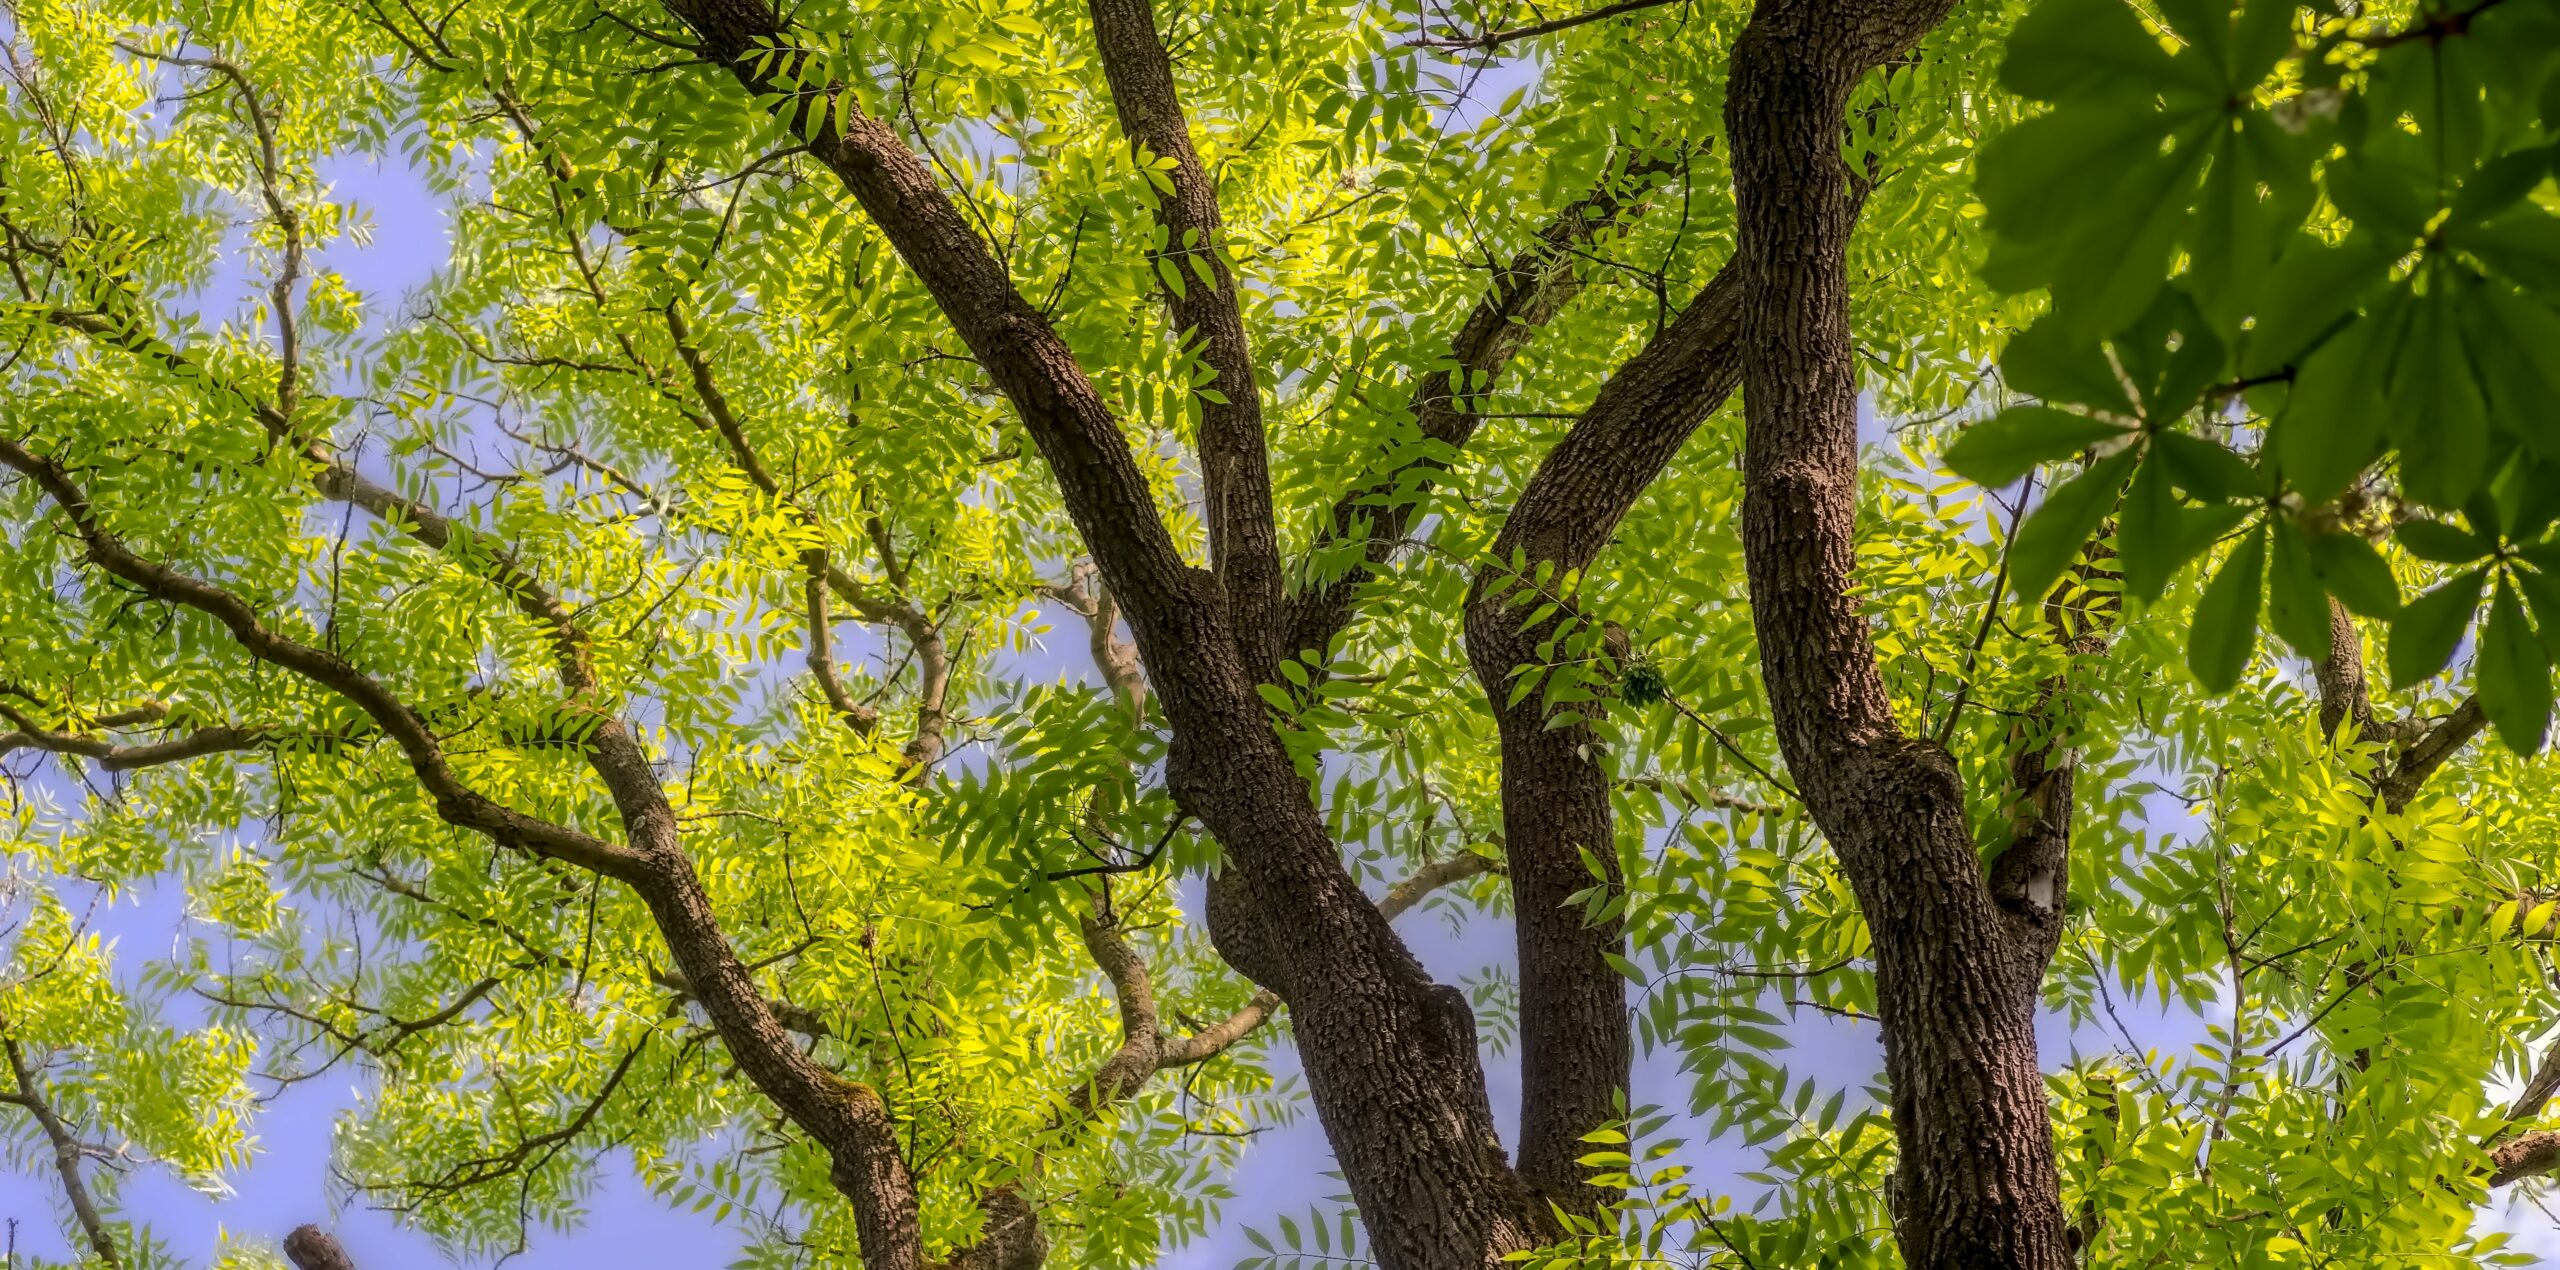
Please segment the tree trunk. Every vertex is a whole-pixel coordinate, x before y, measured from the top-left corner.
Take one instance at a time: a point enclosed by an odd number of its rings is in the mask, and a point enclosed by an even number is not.
[[[1739,259],[1744,269],[1745,551],[1763,670],[1778,739],[1812,816],[1833,845],[1872,930],[1880,1012],[1900,1163],[1894,1203],[1897,1238],[1914,1270],[2062,1270],[2070,1259],[2033,1028],[2039,983],[2062,908],[2058,875],[2018,880],[2004,906],[1976,858],[1957,767],[1939,746],[1901,734],[1851,585],[1858,478],[1858,372],[1848,318],[1849,173],[1839,157],[1846,103],[1857,78],[1908,49],[1945,14],[1941,0],[1861,5],[1838,0],[1766,0],[1736,47],[1725,112],[1735,168]]]

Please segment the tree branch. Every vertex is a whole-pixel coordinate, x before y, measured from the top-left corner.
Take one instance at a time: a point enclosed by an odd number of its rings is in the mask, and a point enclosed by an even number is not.
[[[82,1146],[39,1089],[32,1069],[16,1039],[0,1037],[0,1050],[5,1050],[17,1090],[0,1098],[29,1112],[51,1147],[55,1167],[75,1219],[98,1258],[110,1268],[123,1266],[122,1256],[87,1187],[80,1165],[84,1154]]]
[[[1404,47],[1484,51],[1494,49],[1504,44],[1551,34],[1630,13],[1660,7],[1686,0],[1620,0],[1589,11],[1511,28],[1488,30],[1474,35],[1422,36],[1404,42]]]
[[[628,879],[637,871],[638,852],[504,807],[465,786],[450,769],[439,744],[420,715],[381,684],[334,653],[299,643],[268,628],[247,603],[228,591],[135,554],[101,524],[86,497],[59,465],[0,437],[0,463],[29,477],[53,500],[71,524],[92,563],[156,599],[202,612],[216,620],[253,656],[328,689],[363,710],[403,750],[442,818],[459,827],[482,833],[505,845],[520,847],[610,876]]]
[[[1472,409],[1527,341],[1583,289],[1574,265],[1576,248],[1645,207],[1645,195],[1684,165],[1669,158],[1635,158],[1603,179],[1588,195],[1556,213],[1494,277],[1451,340],[1449,365],[1429,372],[1417,380],[1410,399],[1420,437],[1452,450],[1465,446],[1484,416]],[[1447,463],[1431,446],[1393,468],[1370,475],[1334,503],[1309,550],[1291,571],[1300,588],[1291,600],[1283,655],[1326,647],[1350,623],[1359,589],[1405,543],[1421,489]],[[1312,561],[1338,553],[1352,541],[1362,544],[1354,565],[1337,576],[1316,576]],[[1675,364],[1667,351],[1660,368],[1670,370]]]
[[[356,1270],[355,1263],[335,1238],[315,1225],[305,1224],[294,1229],[283,1242],[283,1252],[298,1270]]]
[[[1227,259],[1215,180],[1202,165],[1193,143],[1151,0],[1089,0],[1096,43],[1123,133],[1139,149],[1141,161],[1170,161],[1168,193],[1146,187],[1164,243],[1151,254],[1176,328],[1186,344],[1197,338],[1201,359],[1215,372],[1210,391],[1200,392],[1199,459],[1211,561],[1221,583],[1249,671],[1269,675],[1277,658],[1282,611],[1281,576],[1259,389],[1241,312],[1239,291]]]
[[[449,767],[436,739],[416,711],[339,656],[277,634],[239,596],[133,553],[101,523],[87,498],[59,465],[0,437],[0,463],[33,478],[70,521],[92,563],[155,598],[214,617],[250,655],[330,690],[363,710],[406,754],[445,822],[624,882],[637,891],[739,1067],[792,1120],[829,1151],[837,1186],[854,1204],[867,1266],[874,1270],[919,1270],[922,1256],[914,1192],[887,1108],[874,1091],[839,1079],[800,1052],[726,939],[708,896],[679,843],[677,824],[645,755],[618,718],[605,717],[585,753],[607,784],[635,846],[619,845],[509,809],[466,787]]]

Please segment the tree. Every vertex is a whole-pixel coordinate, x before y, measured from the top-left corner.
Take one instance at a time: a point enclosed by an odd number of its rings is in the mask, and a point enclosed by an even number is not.
[[[1955,10],[1937,0],[1620,3],[1569,16],[1367,6],[923,3],[787,11],[743,0],[537,12],[356,3],[263,6],[23,5],[14,11],[1,220],[12,289],[2,750],[21,750],[17,960],[0,1000],[18,1104],[52,1150],[72,1221],[101,1261],[151,1255],[95,1198],[88,1132],[208,1180],[238,1159],[252,1090],[361,1063],[377,1089],[339,1148],[354,1184],[467,1252],[518,1248],[619,1147],[665,1198],[737,1214],[764,1260],[908,1268],[1142,1264],[1202,1228],[1215,1171],[1289,1102],[1259,1060],[1283,1020],[1372,1257],[1397,1270],[1533,1261],[1763,1265],[2372,1264],[2500,1254],[2465,1231],[2484,1193],[2560,1164],[2543,1070],[2503,1108],[2488,1094],[2556,1004],[2539,970],[2547,778],[2466,745],[2504,703],[2423,714],[2463,623],[2377,706],[2350,612],[2422,566],[2273,516],[2244,529],[2201,592],[2179,570],[2276,498],[2246,453],[2175,425],[2245,387],[2224,375],[2260,257],[2183,228],[2196,167],[2177,128],[2238,122],[2203,186],[2257,218],[2290,184],[2231,180],[2272,124],[2364,84],[2334,20],[2264,3],[2186,53],[2109,0]],[[395,317],[365,306],[329,255],[366,231],[323,173],[339,155],[401,156],[448,209],[452,255]],[[1639,1047],[1680,1052],[1700,1122],[1769,1148],[1753,1204],[1691,1189],[1628,1091]],[[1393,920],[1447,895],[1512,910],[1517,1020],[1500,981],[1471,996],[1426,974]],[[2117,988],[2232,1015],[2202,1065],[2038,1050],[2040,1016],[2117,1028]],[[185,887],[208,932],[136,987],[118,983],[78,898],[166,878]],[[1873,1023],[1884,1051],[1881,1107],[1776,1065],[1778,1006]],[[1090,683],[1022,678],[1032,605],[1085,625]],[[2277,629],[2320,658],[2315,701],[2251,637],[2272,551]],[[1511,1031],[1521,1052],[1518,1141],[1500,1142],[1482,1052]],[[2190,796],[2209,827],[2155,844],[2141,829],[2153,790]],[[2549,78],[2539,26],[2511,38],[2502,92]],[[2479,655],[2521,672],[2523,620],[2493,617]],[[1895,454],[1861,460],[1866,400],[1897,418]],[[2001,490],[2086,455],[2028,514]],[[257,278],[253,305],[208,312],[234,262]],[[2436,48],[2470,12],[2405,17]],[[2201,58],[2226,96],[2188,106]],[[1536,75],[1493,110],[1482,81]]]

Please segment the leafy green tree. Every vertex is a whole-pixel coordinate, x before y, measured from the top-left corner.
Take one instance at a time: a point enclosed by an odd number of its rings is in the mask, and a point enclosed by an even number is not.
[[[739,1224],[753,1265],[1144,1266],[1208,1228],[1241,1142],[1311,1105],[1350,1202],[1257,1235],[1273,1263],[2018,1267],[2497,1263],[2472,1218],[2491,1191],[2560,1167],[2548,1031],[2552,781],[2525,761],[2550,704],[2531,541],[2545,530],[2520,388],[2545,358],[2533,248],[2548,213],[2549,0],[2444,12],[1845,0],[1636,0],[1586,9],[1041,0],[412,6],[403,0],[20,0],[6,27],[0,751],[11,754],[11,960],[0,986],[14,1125],[97,1263],[164,1261],[97,1163],[116,1153],[215,1187],[248,1151],[257,1094],[353,1066],[369,1079],[335,1146],[341,1175],[463,1256],[502,1253],[564,1223],[614,1152],[664,1198]],[[356,155],[424,173],[449,220],[450,256],[407,297],[362,296],[331,262],[371,230],[327,172]],[[1461,988],[1426,974],[1393,923],[1423,903],[1510,914],[1515,968]],[[1640,1048],[1679,1056],[1692,1126],[1758,1152],[1748,1176],[1692,1183],[1665,1115],[1628,1105]],[[190,937],[121,975],[93,909],[147,886],[184,888]],[[1780,1064],[1807,1014],[1881,1036],[1878,1089]],[[2123,1020],[2130,999],[2211,1023],[2197,1058],[2149,1054]],[[1062,611],[1081,625],[1092,674],[1054,683],[1018,658]],[[2468,700],[2438,682],[2482,593],[2495,593]],[[1519,1132],[1498,1140],[1485,1048],[1518,1050]],[[2337,445],[2290,413],[2315,388],[2365,413]],[[2392,622],[2392,688],[2368,686],[2359,620]],[[2446,404],[2477,407],[2477,445],[2414,430]],[[2316,666],[2258,655],[2259,612]],[[1304,1090],[1264,1063],[1285,1030]]]

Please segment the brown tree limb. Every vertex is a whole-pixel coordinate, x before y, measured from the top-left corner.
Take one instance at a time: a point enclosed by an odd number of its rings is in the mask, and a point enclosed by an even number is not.
[[[16,709],[0,703],[0,716],[15,724],[18,730],[0,734],[0,756],[23,747],[93,759],[106,771],[123,771],[189,760],[214,753],[261,749],[272,743],[277,735],[270,729],[223,726],[207,727],[160,741],[123,745],[95,735],[46,729]]]
[[[1615,959],[1626,953],[1623,921],[1588,922],[1574,896],[1590,887],[1621,888],[1610,774],[1592,718],[1604,707],[1596,700],[1551,708],[1543,690],[1512,701],[1515,675],[1548,659],[1565,657],[1558,644],[1568,622],[1584,628],[1593,622],[1568,594],[1526,580],[1539,571],[1559,580],[1591,567],[1621,519],[1737,383],[1738,275],[1729,266],[1635,357],[1608,378],[1590,408],[1542,462],[1507,519],[1471,585],[1465,619],[1467,655],[1499,725],[1505,845],[1512,881],[1522,1009],[1522,1129],[1516,1164],[1524,1181],[1544,1199],[1574,1211],[1599,1211],[1614,1196],[1587,1183],[1585,1136],[1615,1119],[1633,1067],[1633,1032]],[[1558,709],[1584,716],[1560,727],[1551,725]],[[1550,615],[1532,626],[1524,620],[1551,604]],[[1585,860],[1598,860],[1602,876],[1592,877]],[[1624,660],[1623,636],[1609,654]],[[1574,682],[1599,675],[1594,665]]]
[[[1151,0],[1088,0],[1096,44],[1122,130],[1145,159],[1170,160],[1168,192],[1150,191],[1157,225],[1167,240],[1151,254],[1177,331],[1186,343],[1197,339],[1201,358],[1214,373],[1210,392],[1200,393],[1199,462],[1210,553],[1248,669],[1266,676],[1277,659],[1282,612],[1282,581],[1259,388],[1241,311],[1239,290],[1227,257],[1216,183],[1197,155]]]
[[[853,195],[940,308],[1039,447],[1086,548],[1128,619],[1171,734],[1165,782],[1177,805],[1215,835],[1230,866],[1211,881],[1207,917],[1213,942],[1231,965],[1290,1004],[1314,1099],[1382,1262],[1393,1270],[1467,1270],[1536,1242],[1534,1206],[1511,1174],[1494,1131],[1471,1013],[1461,992],[1434,982],[1352,880],[1258,693],[1217,578],[1185,564],[1116,418],[1048,320],[1016,290],[1005,268],[898,130],[860,107],[854,87],[830,80],[765,0],[668,0],[667,8],[697,36],[702,55],[766,102]]]
[[[1858,359],[1849,321],[1850,175],[1838,141],[1853,88],[1870,71],[1905,52],[1946,15],[1944,0],[1761,0],[1734,49],[1724,111],[1735,176],[1745,407],[1743,538],[1755,629],[1777,737],[1810,813],[1838,856],[1872,932],[1893,1124],[1900,1150],[1894,1218],[1903,1257],[1916,1270],[2061,1270],[2071,1259],[2033,1026],[2045,958],[2043,933],[1996,902],[1973,845],[1961,775],[1944,749],[1901,732],[1853,584],[1858,476]]]
[[[677,837],[678,825],[644,753],[618,718],[605,717],[585,752],[610,792],[634,846],[617,844],[504,807],[460,781],[419,713],[338,655],[277,634],[237,595],[136,554],[104,526],[86,497],[60,465],[0,438],[0,463],[27,475],[57,504],[83,543],[90,562],[154,598],[212,616],[249,654],[334,692],[364,711],[402,749],[442,820],[496,841],[623,881],[640,895],[739,1068],[790,1119],[831,1154],[836,1185],[853,1203],[869,1270],[919,1270],[922,1255],[914,1192],[887,1108],[870,1088],[845,1082],[801,1053],[733,950]],[[566,677],[578,642],[561,640]]]
[[[2342,723],[2352,719],[2360,736],[2371,737],[2374,722],[2361,639],[2352,615],[2334,596],[2328,600],[2330,639],[2329,648],[2315,669],[2322,735],[2334,736]]]
[[[283,1252],[298,1270],[356,1270],[355,1263],[336,1239],[316,1225],[306,1224],[294,1229],[283,1242]]]
[[[2489,1185],[2493,1190],[2530,1177],[2544,1176],[2560,1169],[2560,1130],[2537,1130],[2515,1135],[2490,1149],[2491,1165]]]
[[[68,1204],[89,1245],[101,1262],[111,1268],[123,1266],[122,1256],[88,1188],[80,1166],[86,1151],[37,1085],[33,1069],[16,1038],[0,1037],[0,1050],[5,1050],[16,1089],[0,1096],[0,1101],[25,1109],[36,1122],[51,1149],[54,1165]]]
[[[1611,226],[1642,211],[1647,193],[1684,166],[1671,158],[1636,158],[1617,168],[1590,193],[1556,213],[1511,260],[1499,269],[1450,342],[1450,364],[1421,375],[1410,396],[1417,429],[1423,439],[1454,450],[1467,444],[1484,416],[1473,409],[1527,341],[1583,289],[1575,251]],[[1282,656],[1327,647],[1352,619],[1359,590],[1404,544],[1413,520],[1418,487],[1447,466],[1438,455],[1424,452],[1392,469],[1369,476],[1331,506],[1310,550],[1292,571],[1301,586],[1290,602]],[[1338,576],[1314,577],[1310,560],[1361,542],[1358,562]],[[1660,368],[1666,371],[1676,364],[1667,350]]]
[[[1091,1119],[1140,1090],[1157,1073],[1209,1061],[1266,1023],[1282,1004],[1276,993],[1262,989],[1226,1018],[1181,1037],[1163,1031],[1149,966],[1118,930],[1106,893],[1097,896],[1094,911],[1079,918],[1080,936],[1113,992],[1122,1041],[1098,1066],[1059,1100],[1067,1112],[1050,1126],[1053,1132]],[[953,1255],[951,1270],[970,1270],[974,1267],[1037,1270],[1045,1258],[1048,1240],[1018,1181],[992,1189],[980,1200],[985,1219],[979,1241]],[[1465,853],[1425,865],[1390,888],[1376,906],[1391,921],[1435,890],[1500,868],[1491,858]]]

